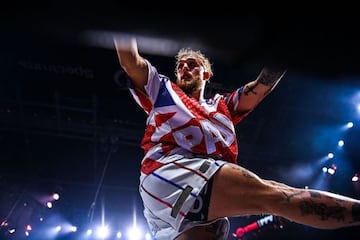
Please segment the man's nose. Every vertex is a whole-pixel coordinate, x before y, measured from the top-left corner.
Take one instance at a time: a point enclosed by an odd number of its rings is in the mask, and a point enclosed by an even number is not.
[[[189,67],[187,63],[184,63],[181,70],[184,71],[186,67],[186,70],[189,70]]]

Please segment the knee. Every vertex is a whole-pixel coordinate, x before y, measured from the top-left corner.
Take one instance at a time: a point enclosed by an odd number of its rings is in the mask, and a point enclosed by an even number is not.
[[[265,185],[267,190],[264,192],[266,192],[264,198],[265,204],[264,204],[268,212],[274,214],[278,213],[281,209],[286,208],[290,198],[299,191],[297,191],[297,189],[285,184],[276,181],[270,180],[264,180]]]

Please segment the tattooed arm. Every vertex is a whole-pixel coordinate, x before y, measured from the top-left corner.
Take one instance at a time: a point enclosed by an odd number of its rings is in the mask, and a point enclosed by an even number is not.
[[[286,71],[282,69],[276,68],[272,68],[266,67],[264,68],[263,68],[259,75],[257,79],[257,82],[270,88],[269,89],[267,92],[270,90],[272,90],[281,79],[285,73]]]
[[[271,92],[282,78],[286,71],[280,68],[276,68],[264,67],[261,71],[256,80],[253,81],[246,84],[245,85],[242,93],[237,107],[237,111],[240,115],[251,111],[255,108],[257,104],[261,102],[267,94]]]

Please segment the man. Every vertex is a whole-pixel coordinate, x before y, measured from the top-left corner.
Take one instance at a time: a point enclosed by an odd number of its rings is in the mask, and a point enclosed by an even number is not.
[[[130,90],[134,98],[148,115],[146,131],[141,144],[145,154],[142,160],[140,182],[140,192],[144,205],[144,214],[155,239],[175,239],[179,240],[198,239],[227,239],[229,224],[227,217],[255,214],[271,214],[283,217],[295,222],[318,228],[331,229],[360,225],[360,201],[346,197],[322,191],[295,188],[274,181],[261,179],[255,174],[237,164],[237,142],[234,126],[250,113],[274,88],[284,75],[285,70],[276,70],[265,67],[256,79],[230,93],[216,95],[206,100],[204,94],[205,84],[213,76],[212,67],[208,59],[201,52],[183,48],[176,54],[176,83],[158,72],[156,68],[139,54],[136,39],[115,37],[114,42],[120,64],[130,79]]]

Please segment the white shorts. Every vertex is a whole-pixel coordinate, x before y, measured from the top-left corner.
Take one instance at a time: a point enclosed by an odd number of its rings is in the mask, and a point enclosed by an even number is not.
[[[156,240],[165,240],[175,239],[181,233],[195,226],[209,224],[209,222],[203,221],[184,221],[185,217],[189,211],[193,209],[194,204],[199,194],[209,180],[226,161],[220,160],[216,160],[207,157],[191,156],[185,156],[177,154],[169,156],[171,162],[155,170],[152,174],[146,175],[142,174],[140,178],[140,194],[142,198],[144,206],[144,215],[147,220],[151,231]],[[221,239],[227,239],[229,228],[229,222],[227,218],[223,218],[215,220],[220,222],[222,226],[223,236]]]

